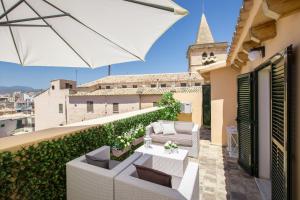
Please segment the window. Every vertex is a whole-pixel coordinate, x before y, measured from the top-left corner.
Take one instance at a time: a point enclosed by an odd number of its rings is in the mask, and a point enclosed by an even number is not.
[[[212,53],[211,51],[210,56],[213,57],[214,55],[213,51]]]
[[[156,86],[156,84],[151,84],[151,88],[155,88]]]
[[[52,84],[52,90],[56,89],[55,88],[54,84],[53,86]]]
[[[153,102],[153,107],[159,106],[158,105],[158,103],[157,102]]]
[[[72,89],[72,85],[70,83],[66,83],[65,86],[67,89]]]
[[[166,84],[161,84],[161,88],[165,88],[166,86]]]
[[[182,87],[186,87],[187,85],[187,83],[180,83],[181,88]]]
[[[59,112],[60,114],[63,113],[63,104],[59,104]]]
[[[87,112],[89,113],[93,113],[94,112],[93,101],[87,101]]]
[[[195,86],[201,86],[201,83],[195,83]]]
[[[127,88],[127,85],[122,85],[122,88]]]
[[[113,103],[113,113],[119,113],[119,103]]]
[[[1,124],[0,127],[1,128],[5,127],[5,124]]]
[[[98,85],[98,89],[102,89],[101,84],[99,87]]]
[[[206,58],[207,57],[207,53],[205,51],[202,55],[202,58]]]
[[[133,85],[133,88],[137,88],[137,85]]]
[[[106,89],[110,89],[111,87],[110,86],[106,86]]]

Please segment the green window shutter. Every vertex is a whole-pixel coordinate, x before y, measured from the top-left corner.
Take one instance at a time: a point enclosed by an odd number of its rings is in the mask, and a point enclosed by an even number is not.
[[[286,200],[290,199],[290,191],[289,193],[290,185],[290,164],[291,160],[290,156],[289,135],[289,94],[289,73],[291,62],[292,48],[288,48],[284,55],[279,56],[277,60],[273,62],[271,74],[272,79],[271,80],[271,125],[272,147],[272,157],[271,155],[272,163],[271,177],[272,179],[272,200]]]
[[[203,110],[203,125],[206,127],[211,127],[211,86],[209,85],[204,85],[202,86],[203,102],[202,108]]]
[[[245,170],[252,175],[253,171],[253,128],[252,124],[253,116],[253,96],[252,77],[252,73],[247,73],[249,74],[244,74],[239,76],[237,82],[238,80],[238,110],[237,114],[238,114],[237,120],[238,124],[238,131],[239,135],[238,139],[239,143],[239,156],[238,161],[241,167]]]

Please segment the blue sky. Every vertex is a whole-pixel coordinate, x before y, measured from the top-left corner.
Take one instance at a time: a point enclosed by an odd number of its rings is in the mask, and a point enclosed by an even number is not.
[[[130,74],[153,73],[176,72],[182,72],[187,71],[188,65],[186,57],[187,47],[195,42],[198,28],[202,12],[202,0],[174,0],[180,5],[188,10],[190,14],[177,23],[157,41],[148,54],[146,58],[146,62],[134,62],[115,65],[112,66],[112,74]],[[75,80],[76,76],[75,69],[71,68],[22,67],[15,64],[0,62],[0,86],[15,86],[13,85],[29,86],[35,88],[48,88],[50,80],[61,78]],[[215,0],[205,0],[205,13],[213,34],[215,41],[222,42],[226,41],[230,43],[236,22],[242,2],[242,0],[231,0],[227,1]],[[78,69],[78,82],[83,83],[97,79],[107,74],[107,67],[95,69]]]

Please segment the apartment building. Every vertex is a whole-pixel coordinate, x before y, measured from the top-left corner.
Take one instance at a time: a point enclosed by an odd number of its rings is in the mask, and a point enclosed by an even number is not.
[[[162,95],[167,92],[174,92],[174,97],[183,103],[192,104],[193,114],[187,115],[182,114],[182,120],[192,120],[200,124],[202,123],[202,114],[201,110],[202,100],[202,86],[203,78],[197,73],[171,73],[167,74],[153,74],[131,75],[123,75],[109,76],[78,86],[77,87],[76,82],[67,80],[57,80],[51,81],[50,88],[34,98],[35,105],[36,125],[36,130],[40,130],[63,125],[115,114],[133,111],[156,106]]]

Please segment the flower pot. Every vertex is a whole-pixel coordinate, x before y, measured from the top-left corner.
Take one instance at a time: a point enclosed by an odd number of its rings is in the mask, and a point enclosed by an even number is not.
[[[136,146],[144,141],[144,138],[142,137],[138,137],[140,138],[136,138],[132,143],[133,146]]]
[[[131,146],[129,146],[125,148],[122,150],[112,148],[114,149],[112,149],[112,153],[115,157],[119,157],[128,152],[131,148]]]

